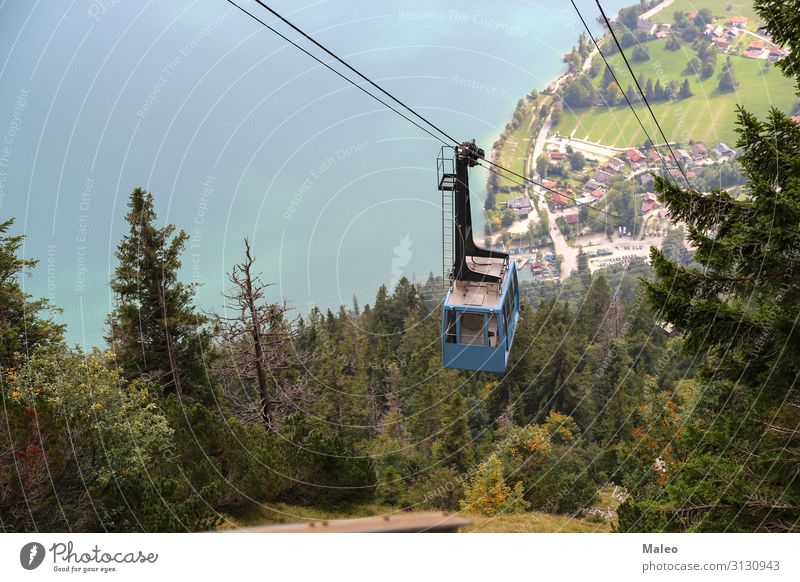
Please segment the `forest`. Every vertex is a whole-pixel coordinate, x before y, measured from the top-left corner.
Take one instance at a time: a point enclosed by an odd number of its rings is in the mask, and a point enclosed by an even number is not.
[[[678,231],[643,264],[591,274],[585,266],[561,284],[523,286],[524,304],[506,375],[443,370],[439,351],[443,281],[432,277],[420,285],[402,278],[392,290],[382,286],[371,303],[302,313],[276,296],[248,241],[243,241],[240,262],[229,267],[229,287],[213,313],[202,310],[194,303],[195,286],[180,280],[187,235],[176,225],[159,226],[153,195],[137,187],[128,202],[127,233],[117,246],[111,287],[117,306],[108,314],[106,346],[88,352],[66,345],[55,307],[24,292],[20,280],[37,265],[20,257],[24,236],[13,234],[13,219],[0,222],[0,387],[4,420],[0,435],[0,525],[4,531],[195,531],[219,528],[226,516],[275,501],[325,508],[373,502],[403,510],[439,509],[492,515],[530,511],[583,516],[604,486],[612,483],[626,493],[611,526],[617,531],[798,531],[800,527],[800,390],[800,338],[796,326],[800,305],[800,125],[776,109],[762,120],[740,109],[737,146],[746,195],[735,199],[723,189],[704,193],[656,176],[656,191],[687,238]],[[781,1],[761,0],[756,5],[774,38],[793,50],[778,66],[799,81],[800,21]]]

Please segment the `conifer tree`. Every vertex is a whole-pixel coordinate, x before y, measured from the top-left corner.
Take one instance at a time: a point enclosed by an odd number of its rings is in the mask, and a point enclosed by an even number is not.
[[[693,411],[677,445],[684,455],[665,468],[665,483],[658,491],[637,491],[619,512],[622,530],[793,531],[800,525],[800,392],[797,383],[800,366],[797,319],[800,308],[800,289],[797,284],[800,231],[800,127],[775,108],[762,120],[740,108],[738,114],[740,163],[747,178],[747,198],[739,199],[720,189],[704,195],[657,178],[656,189],[675,220],[685,222],[699,268],[681,265],[667,258],[662,250],[650,249],[657,280],[644,283],[647,295],[659,318],[683,334],[687,352],[705,363],[688,409]],[[787,24],[774,21],[775,15],[761,11],[769,32]],[[800,22],[795,22],[794,34],[800,33]]]
[[[140,377],[157,381],[165,392],[211,400],[213,392],[207,365],[213,358],[209,332],[206,327],[208,318],[198,312],[192,303],[196,286],[183,284],[177,277],[181,266],[180,256],[189,236],[171,225],[157,227],[152,194],[137,188],[132,192],[126,217],[130,229],[117,247],[116,256],[119,262],[110,284],[116,299],[116,307],[110,315],[107,340],[127,378]]]
[[[28,355],[38,345],[61,340],[64,327],[53,322],[50,316],[54,310],[45,299],[35,300],[21,289],[20,278],[36,265],[37,261],[19,259],[18,253],[24,239],[22,235],[10,236],[8,232],[13,224],[13,219],[0,223],[0,373],[7,374],[21,363],[21,359]],[[48,316],[41,317],[44,311]]]

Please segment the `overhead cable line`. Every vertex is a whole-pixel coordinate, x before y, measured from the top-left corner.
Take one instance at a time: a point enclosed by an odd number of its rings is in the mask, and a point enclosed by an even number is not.
[[[335,59],[351,71],[380,91],[418,118],[432,127],[451,141],[459,146],[459,141],[418,113],[405,103],[391,93],[380,86],[347,62],[290,21],[261,0],[254,0],[260,5],[280,20],[307,39],[309,41]]]
[[[627,104],[650,143],[655,146],[655,142],[651,137],[634,107],[602,50],[600,46],[576,4],[574,0],[570,0],[582,23],[592,41],[605,64],[607,69],[611,74],[613,79],[620,91]],[[668,176],[670,175],[669,171],[662,157],[661,161]],[[668,141],[666,144],[669,147]]]
[[[333,67],[255,15],[232,0],[225,0],[230,4],[314,60],[386,107],[399,115],[444,145],[449,146],[446,141],[418,123],[393,106],[374,94],[366,90],[363,86]],[[457,146],[461,146],[460,142],[399,99],[353,67],[341,58],[291,22],[264,3],[259,0],[254,0],[280,20],[331,56],[337,61],[393,100],[416,117],[453,142]],[[539,187],[546,191],[563,196],[569,200],[577,202],[577,199],[504,167],[484,157],[482,161],[525,182]],[[621,220],[625,218],[598,208],[589,207],[593,210]],[[482,164],[481,166],[501,176],[503,175]],[[516,182],[519,186],[523,184]],[[508,176],[504,177],[510,180]]]
[[[229,3],[254,20],[322,65],[364,93],[399,115],[444,145],[449,145],[441,137],[436,135],[382,99],[368,91],[362,86],[346,76],[277,30],[232,0],[225,0]]]
[[[596,0],[596,3],[616,45],[633,79],[638,90],[670,153],[682,175],[689,189],[692,189],[688,177],[679,162],[659,122],[650,105],[644,92],[641,87],[625,54],[622,47],[600,2],[600,0]]]

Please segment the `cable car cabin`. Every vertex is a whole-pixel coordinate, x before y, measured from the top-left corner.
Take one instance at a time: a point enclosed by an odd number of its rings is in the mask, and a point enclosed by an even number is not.
[[[519,315],[519,300],[517,274],[514,262],[502,261],[495,259],[480,267],[501,276],[501,283],[454,281],[443,306],[442,346],[443,362],[444,367],[492,372],[504,372],[506,367]]]
[[[477,246],[473,239],[468,180],[469,168],[475,166],[485,153],[471,141],[451,149],[453,155],[446,155],[444,147],[438,161],[439,189],[442,193],[444,263],[450,265],[448,251],[452,251],[452,268],[449,273],[450,288],[443,306],[442,337],[442,361],[445,368],[504,373],[512,345],[519,314],[519,289],[515,264],[506,253]]]

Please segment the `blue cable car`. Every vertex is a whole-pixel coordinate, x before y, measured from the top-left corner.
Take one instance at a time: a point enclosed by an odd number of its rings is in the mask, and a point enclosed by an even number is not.
[[[452,269],[449,274],[450,287],[443,306],[441,340],[443,367],[501,373],[505,371],[519,316],[519,289],[515,261],[510,261],[507,253],[478,247],[474,242],[469,201],[469,168],[476,166],[485,153],[476,146],[474,140],[450,149],[454,153],[448,156],[443,148],[438,160],[439,189],[443,195],[443,247],[447,256],[447,250],[452,249]]]

